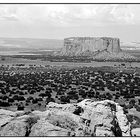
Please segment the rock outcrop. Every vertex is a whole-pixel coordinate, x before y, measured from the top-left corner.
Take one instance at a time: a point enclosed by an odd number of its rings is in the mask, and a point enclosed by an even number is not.
[[[101,51],[98,51],[93,57],[92,55],[93,60],[106,61],[123,61],[121,60],[126,61],[136,61],[137,59],[137,58],[127,53],[123,52],[115,53],[111,53],[105,50]]]
[[[54,125],[45,120],[39,120],[31,129],[30,137],[31,136],[69,136],[70,133],[71,132],[66,129],[64,129],[60,127]]]
[[[111,53],[119,53],[121,50],[120,46],[120,42],[118,38],[102,37],[70,37],[72,38],[68,38],[64,39],[64,46],[60,54],[62,55],[71,56],[75,56],[86,55],[84,56],[92,55],[95,53],[93,52],[99,51],[106,50]]]
[[[72,38],[68,38],[64,39],[64,45],[61,51],[57,55],[61,56],[78,57],[85,56],[91,58],[93,58],[93,60],[109,61],[112,60],[112,61],[117,60],[130,60],[128,61],[136,60],[136,58],[127,53],[122,52],[120,45],[120,41],[119,38],[103,37],[70,37]]]
[[[25,122],[20,120],[14,120],[10,122],[2,129],[1,134],[1,136],[26,136],[26,128],[27,126]]]
[[[29,113],[23,112],[14,112],[1,109],[0,110],[0,118],[2,118],[1,124],[0,127],[0,136],[131,136],[130,122],[128,122],[126,115],[125,115],[122,107],[118,104],[112,101],[107,100],[101,101],[95,101],[88,99],[86,99],[76,104],[59,104],[51,102],[46,106],[46,111],[43,112],[39,111],[27,112]]]

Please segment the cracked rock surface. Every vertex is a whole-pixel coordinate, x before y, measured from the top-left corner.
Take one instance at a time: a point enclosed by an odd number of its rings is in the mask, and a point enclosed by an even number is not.
[[[51,102],[46,106],[46,111],[42,112],[40,111],[36,111],[25,113],[27,112],[22,111],[18,111],[14,112],[6,110],[0,109],[0,136],[131,136],[130,121],[129,123],[126,116],[124,113],[123,109],[119,104],[109,100],[99,101],[95,101],[88,99],[86,99],[76,104],[59,104]]]

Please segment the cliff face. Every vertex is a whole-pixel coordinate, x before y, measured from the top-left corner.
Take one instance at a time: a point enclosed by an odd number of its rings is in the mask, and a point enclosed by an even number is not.
[[[76,104],[59,104],[51,102],[46,107],[46,111],[43,112],[39,111],[28,112],[20,111],[14,112],[6,110],[0,109],[0,136],[131,136],[131,132],[130,125],[124,112],[122,107],[118,104],[112,101],[107,100],[95,102],[89,99],[86,99]]]
[[[60,55],[73,56],[85,55],[90,56],[93,54],[95,53],[93,52],[99,51],[106,50],[111,53],[116,53],[116,54],[120,52],[121,50],[120,46],[120,42],[118,38],[101,37],[100,38],[98,37],[70,37],[72,38],[68,38],[64,39],[64,47],[63,47],[61,52]]]

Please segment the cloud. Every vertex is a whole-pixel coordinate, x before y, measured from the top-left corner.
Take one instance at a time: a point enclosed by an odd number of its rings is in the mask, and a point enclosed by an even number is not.
[[[1,5],[0,10],[0,20],[14,21],[18,21],[17,20],[16,10],[15,7],[12,6],[12,7]]]
[[[69,26],[79,26],[96,25],[101,25],[99,26],[114,24],[134,24],[134,15],[131,9],[130,7],[129,9],[129,5],[111,5],[105,4],[107,5],[74,5],[70,6],[66,5],[62,7],[57,9],[53,8],[48,9],[46,15],[46,19],[51,20],[58,25],[64,23]]]
[[[93,5],[49,5],[22,5],[18,4],[20,5],[1,5],[0,8],[0,20],[11,21],[19,21],[20,23],[27,24],[35,24],[39,25],[44,24],[48,25],[65,27],[74,26],[92,26],[96,25],[97,26],[101,26],[113,24],[135,24],[136,20],[134,19],[136,13],[132,9],[131,5],[119,5],[114,4],[110,5],[111,4]]]
[[[134,14],[129,7],[130,6],[124,5],[120,5],[122,6],[117,6],[112,9],[110,13],[113,15],[113,20],[117,21],[118,22],[132,24],[134,24],[134,19],[133,21],[134,17]]]

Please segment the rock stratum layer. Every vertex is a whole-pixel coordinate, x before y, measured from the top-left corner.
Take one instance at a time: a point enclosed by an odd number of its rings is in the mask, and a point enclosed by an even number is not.
[[[64,39],[64,46],[59,54],[61,56],[71,56],[69,57],[78,56],[86,56],[90,57],[94,59],[100,60],[104,60],[121,59],[137,59],[129,54],[123,53],[120,47],[120,42],[119,38],[103,37],[70,37],[72,38],[68,38]]]
[[[130,124],[127,119],[126,115],[125,115],[122,107],[118,104],[112,101],[107,100],[101,101],[97,101],[95,102],[89,99],[86,99],[76,104],[59,104],[51,102],[46,106],[46,111],[43,112],[39,111],[28,112],[20,111],[14,112],[6,110],[0,109],[0,136],[129,136],[133,135],[131,133]]]
[[[118,38],[100,37],[102,38],[96,37],[70,37],[72,38],[68,38],[64,39],[64,47],[61,52],[62,55],[67,55],[72,56],[83,55],[89,52],[90,53],[92,53],[98,51],[107,50],[108,52],[115,53],[113,52],[118,53],[121,51],[120,46],[120,42]]]

